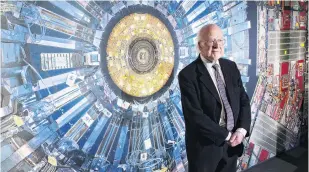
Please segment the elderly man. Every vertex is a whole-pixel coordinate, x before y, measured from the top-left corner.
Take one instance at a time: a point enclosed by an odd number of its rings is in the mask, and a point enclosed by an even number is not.
[[[244,89],[239,71],[235,63],[227,59],[221,58],[224,54],[224,45],[225,41],[221,30],[217,25],[211,24],[203,27],[198,34],[198,41],[197,45],[200,53],[199,57],[193,62],[184,68],[178,75],[181,94],[182,105],[186,127],[186,146],[189,168],[189,172],[236,172],[237,158],[242,155],[244,148],[242,142],[244,138],[248,136],[251,120],[249,99]]]

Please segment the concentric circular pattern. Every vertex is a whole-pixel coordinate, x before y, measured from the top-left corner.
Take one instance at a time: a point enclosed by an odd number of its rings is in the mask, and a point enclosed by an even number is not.
[[[151,40],[147,38],[138,38],[134,40],[133,40],[129,47],[129,52],[128,61],[130,66],[136,73],[143,74],[149,72],[155,68],[157,64],[158,60],[158,53],[157,48],[154,42]]]
[[[157,92],[165,85],[173,71],[174,63],[174,46],[172,38],[166,26],[157,18],[149,14],[141,14],[133,13],[121,19],[113,29],[109,37],[106,50],[108,58],[107,59],[107,65],[108,71],[114,83],[123,91],[131,96],[140,97],[147,97]]]

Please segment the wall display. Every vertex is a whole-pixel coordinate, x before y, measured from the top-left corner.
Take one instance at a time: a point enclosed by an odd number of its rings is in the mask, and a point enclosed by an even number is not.
[[[308,94],[305,94],[305,86],[309,82],[304,82],[305,76],[309,73],[305,71],[305,62],[306,50],[308,53],[308,41],[307,18],[305,19],[303,14],[308,15],[308,3],[296,1],[286,1],[280,2],[271,1],[267,2],[262,2],[258,3],[258,42],[257,65],[257,75],[259,75],[259,80],[256,86],[254,94],[251,101],[252,109],[252,129],[250,138],[247,141],[247,152],[241,160],[241,170],[250,167],[267,159],[285,150],[291,149],[299,144],[299,137],[304,133],[303,129],[307,124],[306,120],[308,115],[308,110],[305,109],[306,103],[303,99],[308,99]]]
[[[235,61],[240,71],[243,84],[251,99],[252,111],[252,136],[245,141],[246,148],[245,153],[238,161],[238,170],[241,171],[273,156],[278,152],[297,146],[300,130],[302,101],[308,99],[304,93],[308,87],[304,83],[307,72],[305,55],[307,44],[307,2],[270,4],[263,2],[221,1],[89,1],[0,1],[1,29],[1,104],[0,110],[1,126],[1,171],[43,171],[58,172],[71,171],[146,171],[166,171],[181,172],[187,169],[187,160],[185,144],[185,127],[177,76],[182,69],[197,58],[198,52],[196,48],[197,33],[201,27],[207,24],[215,23],[223,29],[225,42],[225,58]]]

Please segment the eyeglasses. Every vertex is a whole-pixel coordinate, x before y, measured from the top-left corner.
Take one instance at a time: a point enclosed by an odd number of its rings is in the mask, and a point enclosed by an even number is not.
[[[213,40],[201,41],[199,42],[203,42],[208,46],[213,46],[214,42],[215,42],[219,45],[224,45],[225,44],[225,40],[223,39],[215,39]]]

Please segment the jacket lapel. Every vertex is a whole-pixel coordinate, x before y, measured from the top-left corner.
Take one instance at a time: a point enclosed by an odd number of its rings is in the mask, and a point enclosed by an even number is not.
[[[197,66],[200,73],[199,80],[200,78],[200,80],[205,86],[209,91],[216,99],[219,103],[221,102],[219,96],[219,95],[216,89],[213,81],[212,80],[210,75],[208,71],[204,65],[200,57],[201,56],[199,56],[196,62],[197,62]]]

